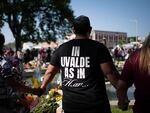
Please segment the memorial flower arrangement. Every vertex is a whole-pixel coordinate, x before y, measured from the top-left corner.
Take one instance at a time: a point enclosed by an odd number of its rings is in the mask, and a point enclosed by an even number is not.
[[[52,88],[48,93],[47,95],[44,95],[40,97],[39,102],[36,107],[32,108],[30,111],[30,113],[56,113],[57,106],[58,108],[59,106],[57,102],[59,102],[62,98],[62,97],[57,91],[57,89]]]

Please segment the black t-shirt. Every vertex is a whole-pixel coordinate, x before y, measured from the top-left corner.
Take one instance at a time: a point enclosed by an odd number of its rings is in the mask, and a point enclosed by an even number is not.
[[[112,62],[112,59],[108,50],[104,45],[96,41],[89,39],[74,39],[61,45],[55,52],[51,60],[51,64],[60,68],[61,70],[63,97],[63,108],[65,111],[74,112],[89,112],[91,113],[103,111],[101,112],[105,113],[110,113],[110,108],[108,100],[106,93],[105,82],[103,73],[100,68],[100,63]]]

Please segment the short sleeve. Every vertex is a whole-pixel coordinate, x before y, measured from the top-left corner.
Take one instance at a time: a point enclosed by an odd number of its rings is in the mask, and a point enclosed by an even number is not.
[[[99,57],[98,55],[99,59],[100,65],[101,63],[112,62],[112,58],[109,51],[106,47],[107,46],[102,45],[100,46],[99,47],[99,53],[98,51]]]
[[[1,72],[0,72],[2,77],[5,78],[11,77],[12,75],[12,70],[11,72],[12,67],[11,64],[10,64],[6,61],[1,67]]]
[[[59,53],[59,49],[55,50],[55,51],[52,56],[50,63],[52,65],[57,66],[55,67],[60,67],[60,62]]]
[[[126,60],[124,67],[121,74],[121,80],[125,81],[128,85],[130,87],[133,83],[133,77],[132,64],[130,60],[130,58]]]

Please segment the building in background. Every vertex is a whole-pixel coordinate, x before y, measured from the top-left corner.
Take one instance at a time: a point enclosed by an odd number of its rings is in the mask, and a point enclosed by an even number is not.
[[[109,49],[110,47],[110,49],[119,44],[126,43],[127,41],[127,33],[125,32],[119,32],[107,31],[93,30],[92,29],[91,36],[90,38],[99,42],[104,43]]]
[[[127,33],[125,32],[119,32],[107,31],[93,30],[92,30],[90,38],[93,40],[95,40],[101,43],[103,43],[110,49],[111,49],[117,45],[120,44],[127,43],[128,39],[127,41]],[[68,33],[65,38],[65,39],[64,43],[65,42],[67,41],[75,38],[75,34],[71,33]]]

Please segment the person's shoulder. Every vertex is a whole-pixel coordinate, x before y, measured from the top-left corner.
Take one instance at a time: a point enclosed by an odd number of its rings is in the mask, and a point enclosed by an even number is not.
[[[132,52],[130,56],[131,57],[135,58],[139,56],[141,49],[139,49],[137,50]]]
[[[62,48],[73,44],[74,43],[79,43],[79,41],[82,42],[86,43],[88,45],[95,46],[93,47],[97,46],[101,47],[105,47],[105,45],[104,44],[99,42],[95,40],[89,39],[82,39],[84,40],[80,39],[79,40],[77,39],[74,39],[70,40],[66,42],[61,44],[58,48]]]
[[[104,47],[106,46],[102,43],[95,40],[89,39],[88,38],[89,42],[90,43],[96,46]]]
[[[70,41],[66,41],[68,42],[65,42],[59,45],[57,49],[60,49],[68,45],[69,45]]]
[[[128,59],[128,61],[133,62],[131,63],[136,63],[139,59],[141,49],[139,49],[131,53]]]
[[[65,42],[61,44],[56,48],[54,52],[59,52],[63,50],[64,49],[68,48],[71,42],[70,41],[66,41],[68,42]]]

